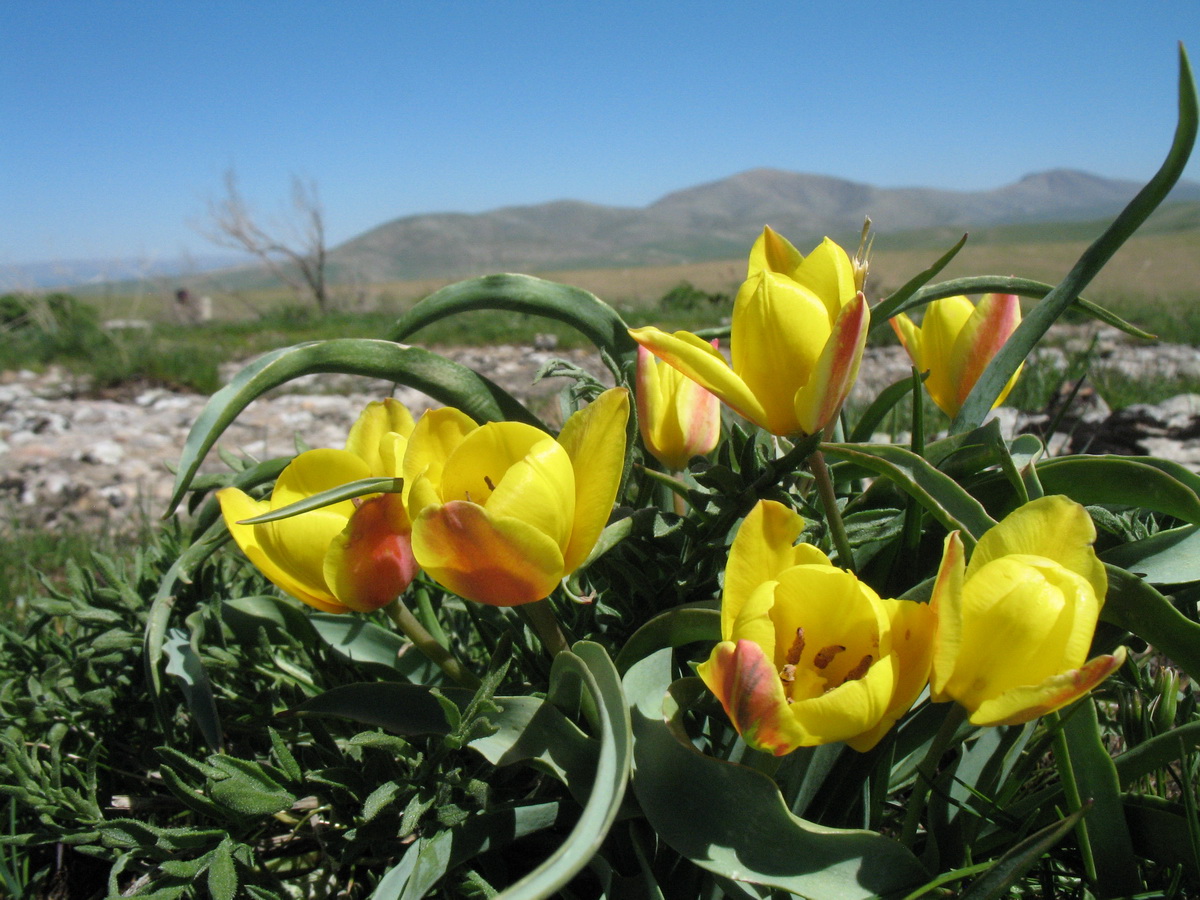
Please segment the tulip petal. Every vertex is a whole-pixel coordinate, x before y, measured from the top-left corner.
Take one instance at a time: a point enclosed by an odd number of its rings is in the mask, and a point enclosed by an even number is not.
[[[833,320],[819,297],[789,278],[764,271],[748,279],[742,286],[735,300],[731,336],[732,368],[765,411],[766,420],[759,422],[776,435],[790,435],[800,429],[795,410],[796,393],[811,380],[814,368],[829,338]]]
[[[875,662],[861,679],[849,681],[819,696],[794,702],[789,708],[804,736],[802,745],[807,746],[843,741],[857,741],[855,748],[873,746],[886,729],[873,733],[884,719],[898,679],[899,663],[895,656],[889,655]]]
[[[623,388],[613,388],[603,393],[593,402],[570,417],[559,434],[558,443],[566,452],[574,471],[574,519],[569,542],[564,553],[564,575],[573,572],[586,560],[611,515],[624,468],[627,429],[630,407],[628,391]]]
[[[870,312],[864,296],[860,291],[837,317],[831,334],[823,349],[807,384],[800,389],[794,397],[795,415],[801,430],[808,434],[815,434],[826,426],[837,414],[852,388],[857,377],[870,324]]]
[[[910,358],[914,367],[920,372],[926,371],[928,367],[923,363],[923,350],[920,330],[905,313],[900,313],[889,320],[894,332]]]
[[[417,573],[418,568],[412,553],[408,519],[399,494],[382,494],[364,502],[349,520],[345,529],[331,541],[323,562],[324,579],[337,599],[346,607],[356,612],[369,612],[385,606],[405,591]]]
[[[768,226],[763,231],[756,240],[749,255],[747,278],[764,270],[791,277],[800,267],[804,261],[804,257],[788,240]]]
[[[938,621],[930,604],[906,600],[884,598],[880,601],[888,611],[890,619],[891,651],[897,658],[899,665],[897,682],[883,724],[884,732],[911,707],[928,683],[934,648],[934,634]]]
[[[763,405],[746,384],[734,371],[722,355],[706,340],[683,330],[670,335],[651,326],[629,330],[630,336],[639,344],[667,363],[704,387],[749,421],[767,428],[767,415]]]
[[[956,402],[960,408],[992,358],[996,355],[1021,321],[1020,299],[1014,294],[989,294],[984,297],[964,324],[955,341],[949,361],[949,371],[956,374]],[[1019,369],[1008,382],[994,404],[999,405],[1011,390],[1019,374]]]
[[[974,312],[975,307],[967,297],[959,295],[937,300],[927,305],[921,326],[922,367],[930,371],[925,386],[932,399],[949,416],[956,416],[961,404],[957,399],[962,376],[951,364],[956,340],[963,327]]]
[[[987,531],[978,542],[966,571],[968,579],[985,564],[1000,557],[1013,554],[1039,556],[1049,559],[1078,574],[1090,582],[1101,605],[1107,592],[1107,576],[1091,545],[1096,537],[1094,524],[1084,508],[1063,495],[1050,495],[1029,502],[1008,515],[998,524]]]
[[[771,661],[757,644],[747,639],[735,642],[723,641],[715,646],[709,659],[698,667],[697,673],[721,703],[734,726],[748,745],[781,756],[803,745],[807,736],[798,726],[789,709],[778,672]]]
[[[1077,669],[1050,676],[1039,684],[1014,688],[980,704],[970,717],[970,723],[981,726],[1012,725],[1021,724],[1061,708],[1083,696],[1120,668],[1126,658],[1126,648],[1121,646],[1113,654],[1096,657]]]
[[[347,607],[340,603],[327,589],[323,579],[316,583],[302,581],[276,563],[259,541],[268,526],[238,524],[243,520],[255,517],[269,511],[270,503],[256,501],[237,488],[226,488],[216,492],[225,522],[236,543],[253,565],[257,568],[274,584],[286,593],[322,611],[334,613],[347,612]]]
[[[822,242],[804,259],[802,265],[791,275],[792,279],[809,290],[826,305],[827,320],[833,322],[845,306],[850,303],[858,292],[852,263],[845,250],[826,236]]]
[[[563,575],[563,557],[556,542],[522,520],[510,518],[493,518],[482,506],[464,501],[453,501],[442,505],[427,506],[413,522],[412,549],[417,562],[439,583],[466,599],[498,606],[511,606],[543,599],[553,591]]]
[[[930,604],[936,619],[936,629],[934,633],[930,681],[931,698],[937,703],[952,699],[945,692],[946,685],[952,675],[962,645],[962,596],[965,577],[965,553],[959,532],[953,531],[945,539],[943,556],[933,587]]]
[[[410,499],[410,493],[418,477],[426,476],[436,495],[445,461],[469,433],[480,427],[464,413],[454,408],[444,407],[426,412],[415,425],[403,459],[404,499],[409,508],[409,515],[415,518],[428,500],[424,500],[415,506]]]
[[[393,432],[406,438],[413,431],[414,423],[411,414],[403,404],[391,397],[381,401],[374,401],[368,404],[351,428],[344,449],[358,456],[366,462],[371,474],[376,476],[399,475],[399,471],[389,471],[382,460],[380,451],[381,443],[385,435]]]

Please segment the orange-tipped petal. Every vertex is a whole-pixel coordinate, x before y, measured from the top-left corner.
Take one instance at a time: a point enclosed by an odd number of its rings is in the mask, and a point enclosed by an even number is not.
[[[350,519],[345,530],[331,541],[323,563],[325,581],[340,602],[353,611],[368,612],[384,607],[405,591],[419,570],[412,552],[408,519],[398,494],[384,494],[365,501]]]
[[[836,415],[848,396],[857,377],[870,323],[870,312],[864,296],[860,291],[853,301],[842,310],[834,324],[833,329],[808,382],[793,398],[796,419],[802,432],[813,435],[824,428]]]
[[[574,471],[574,518],[570,540],[563,555],[564,574],[570,574],[586,560],[611,515],[624,468],[626,436],[630,407],[628,391],[623,388],[614,388],[604,392],[590,404],[570,417],[559,434],[558,443],[566,452]]]
[[[716,645],[708,661],[698,667],[698,674],[721,703],[734,726],[748,745],[780,756],[803,746],[806,736],[798,727],[789,709],[779,675],[772,662],[758,645],[748,639],[735,642],[723,641]]]
[[[518,605],[543,599],[553,591],[563,576],[563,557],[556,542],[522,520],[490,517],[483,507],[464,501],[453,501],[443,505],[426,507],[413,523],[412,548],[417,562],[439,583],[464,598],[496,606]]]
[[[969,718],[972,724],[983,726],[1012,725],[1021,724],[1061,708],[1086,694],[1120,668],[1126,658],[1126,648],[1121,646],[1113,654],[1100,656],[1090,660],[1080,668],[1051,676],[1039,684],[1014,688],[990,700],[982,702]]]
[[[955,341],[950,362],[950,370],[956,383],[956,402],[960,408],[988,365],[1019,325],[1021,318],[1019,298],[1012,294],[987,294],[964,324]],[[993,405],[1000,405],[1015,383],[1019,371],[1012,376]]]

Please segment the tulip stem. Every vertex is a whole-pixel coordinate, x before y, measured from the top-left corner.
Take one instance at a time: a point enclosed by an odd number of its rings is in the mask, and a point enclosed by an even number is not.
[[[1054,756],[1059,775],[1067,800],[1069,812],[1073,813],[1083,808],[1084,805],[1075,775],[1063,721],[1058,711],[1054,711],[1043,717],[1053,736]],[[1087,879],[1094,886],[1097,882],[1097,871],[1086,818],[1081,818],[1075,826],[1080,853]]]
[[[401,600],[398,598],[384,608],[385,612],[400,631],[409,638],[413,645],[450,678],[461,686],[474,689],[480,686],[480,680],[462,665],[459,661],[448,649],[438,642]]]
[[[548,598],[519,606],[518,610],[523,614],[538,636],[549,655],[553,657],[569,649],[569,645],[560,627],[559,623]]]
[[[839,566],[851,572],[855,572],[854,558],[847,533],[837,503],[836,494],[831,476],[822,452],[817,448],[810,457],[810,465],[826,515],[834,545],[837,551]]]
[[[940,761],[950,746],[960,727],[967,717],[967,710],[957,704],[952,704],[948,710],[924,757],[918,766],[914,783],[912,796],[909,801],[901,835],[901,842],[911,850],[915,842],[920,821],[924,813]]]

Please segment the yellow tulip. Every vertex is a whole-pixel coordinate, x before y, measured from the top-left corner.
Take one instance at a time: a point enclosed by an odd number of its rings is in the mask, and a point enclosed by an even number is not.
[[[926,308],[919,328],[903,313],[893,318],[891,324],[918,371],[929,371],[925,386],[936,405],[951,417],[955,417],[984,370],[1021,322],[1021,313],[1018,296],[1010,294],[987,294],[977,307],[962,295],[932,301]],[[1019,367],[999,395],[994,406],[998,406],[1009,394],[1020,372]]]
[[[269,523],[246,526],[243,521],[283,507],[339,485],[369,477],[398,477],[408,437],[414,426],[411,415],[400,402],[390,399],[369,404],[351,429],[344,450],[320,449],[302,452],[281,473],[268,500],[259,502],[237,488],[225,488],[217,494],[228,529],[247,557],[279,588],[316,608],[327,612],[372,611],[389,603],[406,589],[418,570],[410,546],[408,518],[400,494],[384,494],[342,502]]]
[[[692,457],[709,453],[718,443],[720,432],[720,401],[711,393],[675,369],[661,364],[643,347],[639,346],[636,373],[638,424],[645,448],[671,471],[683,471]]]
[[[499,606],[529,603],[547,597],[562,579],[583,564],[609,518],[621,478],[629,407],[628,391],[616,387],[568,419],[558,439],[534,427],[513,421],[477,425],[458,410],[442,409],[426,412],[414,429],[404,461],[405,501],[413,524],[412,545],[417,562],[436,581],[464,598]]]
[[[731,340],[732,367],[708,341],[686,331],[668,334],[653,327],[634,329],[629,334],[642,346],[708,390],[747,419],[777,435],[812,434],[821,430],[837,413],[856,379],[871,317],[864,296],[856,288],[854,267],[844,250],[827,238],[806,259],[783,238],[767,227],[751,251],[747,279],[740,288],[733,309]]]
[[[837,568],[815,546],[793,543],[804,528],[801,516],[777,502],[760,501],[742,523],[730,550],[721,609],[721,640],[697,672],[722,704],[735,727],[748,745],[781,756],[799,747],[844,741],[859,752],[872,748],[918,698],[928,679],[934,616],[928,604],[881,598],[852,574]]]
[[[1125,649],[1086,661],[1107,587],[1106,572],[1091,547],[1096,532],[1087,511],[1064,496],[1048,496],[1026,503],[984,534],[967,565],[958,532],[949,535],[931,601],[938,619],[930,684],[933,701],[955,700],[970,711],[970,721],[977,725],[1020,724],[1060,708],[1087,693],[1124,663]]]

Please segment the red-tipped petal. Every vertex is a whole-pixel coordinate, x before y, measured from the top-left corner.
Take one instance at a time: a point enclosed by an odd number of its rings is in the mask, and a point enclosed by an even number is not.
[[[1039,684],[1012,689],[991,700],[983,701],[970,717],[971,724],[983,726],[1012,725],[1024,723],[1061,708],[1086,694],[1119,669],[1126,659],[1126,647],[1118,647],[1115,653],[1094,658],[1077,669],[1052,676]]]
[[[716,645],[709,660],[698,668],[698,673],[722,704],[731,721],[747,744],[780,756],[800,747],[805,736],[797,728],[788,706],[778,672],[760,647],[752,641],[741,640],[736,642],[724,641]]]
[[[350,519],[345,530],[332,541],[324,562],[325,580],[339,601],[352,610],[366,613],[385,606],[405,591],[419,570],[412,551],[407,517],[398,494],[384,494],[365,501]]]
[[[833,330],[808,383],[798,391],[795,400],[796,415],[802,430],[810,435],[818,432],[837,414],[856,380],[870,323],[870,311],[863,294],[859,292],[853,300],[843,308],[833,326]]]

